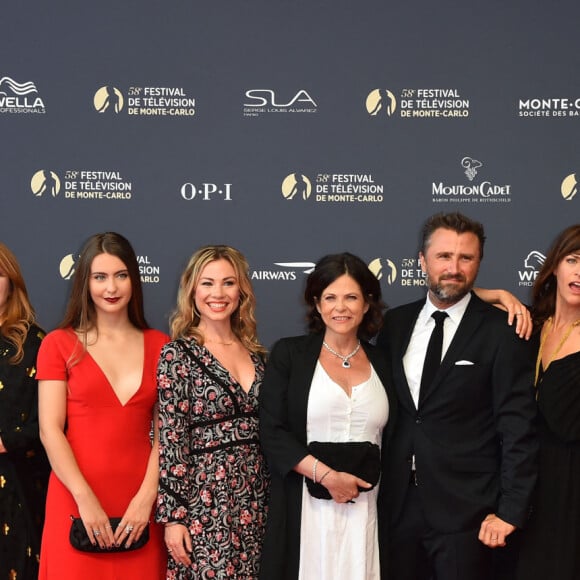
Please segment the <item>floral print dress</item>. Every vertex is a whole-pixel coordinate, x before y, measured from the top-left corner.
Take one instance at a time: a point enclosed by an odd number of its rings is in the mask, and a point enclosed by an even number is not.
[[[158,367],[160,446],[160,477],[156,520],[163,523],[180,522],[189,529],[193,546],[191,567],[179,565],[169,558],[167,579],[226,579],[249,580],[257,578],[266,518],[269,480],[266,464],[258,440],[258,395],[264,372],[263,359],[251,354],[255,370],[254,381],[248,394],[209,351],[192,339],[178,339],[163,347]]]

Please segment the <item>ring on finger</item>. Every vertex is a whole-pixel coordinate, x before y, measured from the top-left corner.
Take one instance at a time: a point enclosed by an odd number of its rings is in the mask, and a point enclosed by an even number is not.
[[[94,535],[94,536],[98,536],[100,535],[100,531],[99,530],[95,530],[93,531]]]

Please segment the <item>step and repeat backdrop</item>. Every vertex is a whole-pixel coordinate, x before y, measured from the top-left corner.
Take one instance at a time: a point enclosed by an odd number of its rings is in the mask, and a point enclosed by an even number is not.
[[[254,0],[104,1],[93,3],[37,0],[3,4],[0,40],[0,176],[0,238],[18,255],[41,325],[51,330],[61,319],[80,247],[92,233],[114,230],[130,238],[139,257],[149,323],[165,331],[175,298],[179,276],[193,250],[207,243],[231,244],[247,255],[257,299],[260,336],[266,347],[279,337],[304,331],[303,282],[316,261],[326,253],[350,251],[361,256],[380,280],[386,301],[391,306],[421,297],[425,289],[417,259],[418,231],[426,217],[439,211],[460,211],[483,222],[488,238],[479,284],[507,288],[525,300],[552,239],[561,229],[580,220],[578,186],[580,117],[579,4],[575,1],[487,1]]]

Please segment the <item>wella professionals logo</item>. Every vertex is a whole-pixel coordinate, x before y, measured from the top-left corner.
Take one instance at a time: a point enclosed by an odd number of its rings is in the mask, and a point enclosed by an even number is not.
[[[32,114],[44,114],[46,111],[44,103],[42,99],[39,95],[35,83],[31,81],[20,83],[7,76],[3,76],[0,80],[0,113],[16,113],[21,114],[25,113]]]

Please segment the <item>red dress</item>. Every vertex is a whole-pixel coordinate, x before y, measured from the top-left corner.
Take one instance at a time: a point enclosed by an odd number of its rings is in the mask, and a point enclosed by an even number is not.
[[[67,380],[67,437],[79,467],[109,517],[121,517],[142,483],[151,451],[150,436],[154,406],[157,400],[156,377],[156,366],[162,346],[170,339],[164,334],[155,330],[144,330],[145,355],[142,381],[139,389],[125,405],[121,404],[106,377],[89,353],[82,354],[82,348],[73,330],[55,330],[48,334],[42,344],[37,363],[37,379],[42,380]],[[70,493],[55,475],[51,473],[47,498],[45,522],[41,547],[40,580],[98,580],[121,579],[158,580],[166,576],[166,556],[162,527],[150,522],[151,539],[143,548],[129,552],[89,554],[75,550],[69,543],[70,515],[79,516],[77,505]],[[83,355],[78,362],[67,369],[73,350]]]

